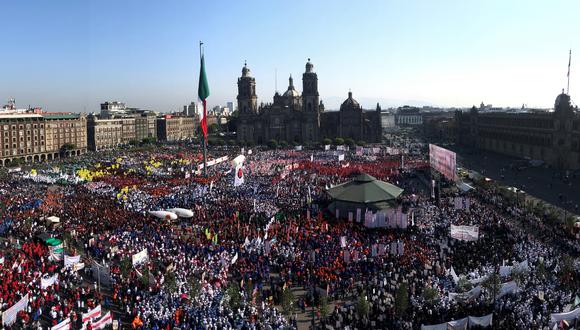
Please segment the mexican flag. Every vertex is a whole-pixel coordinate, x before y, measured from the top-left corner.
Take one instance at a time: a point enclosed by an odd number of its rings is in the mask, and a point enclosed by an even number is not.
[[[210,92],[209,87],[205,71],[204,56],[202,53],[201,57],[201,61],[199,81],[198,92],[198,101],[199,105],[198,107],[200,123],[203,133],[204,137],[207,141],[207,132],[206,109],[206,100],[208,96],[209,98]]]

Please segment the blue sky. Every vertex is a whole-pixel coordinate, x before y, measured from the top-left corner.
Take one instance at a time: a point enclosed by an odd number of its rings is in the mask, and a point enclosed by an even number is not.
[[[208,102],[211,106],[235,100],[237,80],[245,59],[256,79],[259,102],[271,102],[278,70],[278,90],[286,90],[289,74],[293,75],[297,89],[301,90],[301,76],[307,58],[311,58],[319,77],[319,91],[328,108],[337,108],[350,89],[363,106],[370,107],[380,101],[384,107],[408,104],[431,104],[443,106],[469,106],[483,101],[499,106],[528,106],[550,107],[566,81],[568,50],[572,49],[572,72],[570,93],[574,101],[580,94],[580,26],[580,1],[381,1],[251,1],[146,1],[142,0],[44,1],[3,0],[0,6],[4,21],[0,38],[4,45],[0,55],[0,102],[14,96],[19,106],[36,105],[51,111],[98,111],[100,102],[108,100],[125,101],[128,105],[164,111],[176,110],[196,99],[199,64],[198,41],[205,41],[206,66],[211,92]]]

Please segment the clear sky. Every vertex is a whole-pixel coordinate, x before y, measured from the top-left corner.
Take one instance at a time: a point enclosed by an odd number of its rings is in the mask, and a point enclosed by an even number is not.
[[[19,107],[40,106],[50,111],[98,111],[100,103],[107,100],[125,101],[127,105],[163,111],[177,110],[196,99],[199,68],[198,41],[205,41],[206,68],[211,91],[208,103],[212,106],[235,100],[237,78],[246,59],[256,80],[259,102],[271,102],[278,70],[278,90],[285,91],[289,74],[293,75],[297,89],[301,91],[301,76],[307,58],[311,58],[319,78],[319,92],[328,109],[336,109],[350,89],[363,106],[370,107],[380,101],[384,107],[406,104],[452,106],[469,106],[483,101],[498,106],[528,106],[551,107],[556,96],[566,84],[568,49],[572,49],[572,70],[570,92],[573,101],[580,97],[580,1],[493,0],[483,1],[456,0],[416,1],[267,0],[261,1],[151,1],[147,0],[37,1],[2,0],[0,7],[2,14],[0,65],[0,102],[14,96]]]

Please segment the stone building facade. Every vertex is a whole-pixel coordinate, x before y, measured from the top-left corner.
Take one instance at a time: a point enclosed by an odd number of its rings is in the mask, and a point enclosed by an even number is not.
[[[457,143],[469,147],[497,152],[511,156],[542,161],[556,169],[570,169],[574,170],[580,168],[580,115],[577,107],[572,106],[569,95],[562,93],[556,99],[553,112],[541,113],[509,113],[501,112],[481,113],[474,107],[468,112],[455,112]]]
[[[12,113],[5,111],[0,114],[0,166],[8,165],[14,161],[35,162],[57,159],[61,157],[84,154],[87,150],[86,117],[80,114],[64,113],[46,113],[37,108],[37,112],[31,109]]]
[[[126,117],[107,119],[102,119],[94,115],[89,115],[87,122],[87,142],[89,150],[96,151],[112,149],[122,145],[127,145],[131,141],[136,139],[135,128],[135,118],[131,117]]]
[[[320,141],[325,138],[351,138],[357,141],[363,140],[367,142],[380,142],[381,136],[381,122],[380,109],[366,112],[352,96],[351,92],[338,111],[325,111],[324,105],[320,99],[318,89],[318,78],[313,65],[309,59],[305,67],[305,71],[302,76],[302,95],[295,89],[293,77],[289,76],[289,84],[287,90],[282,94],[275,92],[272,103],[258,105],[256,90],[256,79],[251,76],[249,68],[245,64],[242,70],[242,75],[238,80],[238,103],[237,138],[238,142],[252,142],[260,144],[264,144],[271,140],[302,143]]]
[[[167,115],[157,118],[157,138],[161,141],[179,141],[193,138],[195,136],[195,132],[196,126],[194,117],[190,116]]]

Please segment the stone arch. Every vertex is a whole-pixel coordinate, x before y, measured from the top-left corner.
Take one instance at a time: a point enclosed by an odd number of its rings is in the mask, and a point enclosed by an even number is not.
[[[27,163],[32,161],[32,156],[27,156],[23,159],[25,159],[25,163],[26,161]]]
[[[40,156],[38,155],[33,155],[33,162],[39,162],[40,160]]]

